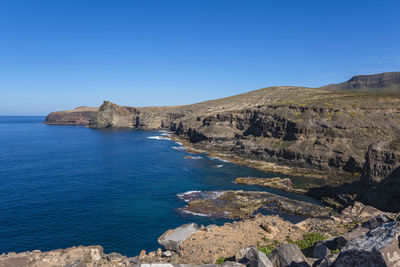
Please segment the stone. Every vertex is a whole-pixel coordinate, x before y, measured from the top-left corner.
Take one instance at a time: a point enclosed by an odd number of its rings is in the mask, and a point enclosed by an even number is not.
[[[162,256],[163,252],[162,252],[161,248],[158,248],[156,252],[157,257],[158,256]]]
[[[362,227],[367,228],[370,230],[377,228],[380,225],[388,222],[393,221],[390,217],[385,214],[381,214],[367,221],[362,224]]]
[[[243,258],[251,248],[252,247],[245,247],[247,248],[242,248],[238,250],[235,254],[235,258],[237,261]]]
[[[146,250],[141,250],[140,254],[139,255],[139,259],[141,259],[145,257],[146,257]]]
[[[341,249],[347,244],[347,240],[341,236],[336,236],[338,237],[334,237],[321,241],[328,249],[332,251],[333,250]]]
[[[109,261],[114,262],[119,261],[123,258],[125,257],[123,256],[119,253],[113,252],[108,254],[106,255],[108,256],[106,256]]]
[[[255,247],[250,247],[249,249],[243,258],[239,260],[239,263],[244,264],[248,267],[273,267],[272,263],[271,262],[265,254],[261,252]]]
[[[400,223],[395,221],[382,224],[382,225],[370,231],[366,234],[350,241],[341,251],[333,266],[400,266],[400,249],[399,247]]]
[[[213,224],[206,226],[206,230],[209,231],[210,231],[215,228],[218,227],[217,225]]]
[[[272,263],[274,267],[298,266],[309,266],[305,257],[299,247],[293,244],[280,244],[275,250],[270,253],[268,257]]]
[[[160,236],[158,240],[159,244],[163,246],[166,250],[179,251],[180,244],[188,237],[200,229],[198,227],[196,223],[189,223],[191,224],[186,224],[179,227],[178,228],[166,231],[163,235]]]
[[[271,229],[269,225],[265,223],[263,223],[259,226],[268,233],[271,233]]]
[[[90,251],[90,258],[95,261],[99,261],[102,257],[103,251],[101,247],[101,249],[99,248],[91,248]]]
[[[364,235],[367,233],[368,233],[369,229],[367,228],[362,227],[360,226],[356,226],[358,227],[350,231],[343,234],[342,237],[343,238],[348,242],[354,239]]]
[[[331,252],[329,248],[322,242],[318,242],[313,249],[312,256],[313,254],[313,258],[323,259],[327,257],[330,253]]]
[[[166,251],[161,254],[165,257],[172,257],[173,256],[173,252],[172,252],[168,250]]]

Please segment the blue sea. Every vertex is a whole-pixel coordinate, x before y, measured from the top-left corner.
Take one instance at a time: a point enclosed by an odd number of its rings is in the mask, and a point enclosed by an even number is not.
[[[190,222],[207,225],[224,223],[226,220],[183,214],[178,209],[186,205],[177,197],[178,193],[197,190],[220,190],[224,189],[263,190],[268,189],[256,187],[235,185],[231,182],[237,177],[277,177],[277,174],[262,172],[216,159],[210,159],[205,155],[191,155],[200,158],[188,159],[184,157],[192,154],[179,149],[179,144],[164,138],[166,134],[159,131],[150,131],[115,129],[96,130],[81,126],[58,126],[41,124],[45,117],[22,117],[0,116],[0,253],[13,251],[17,252],[38,249],[43,251],[73,246],[98,244],[104,247],[106,253],[114,251],[130,256],[136,256],[142,248],[150,251],[158,248],[157,238],[166,230]],[[307,197],[294,195],[274,190],[273,192],[310,201]]]

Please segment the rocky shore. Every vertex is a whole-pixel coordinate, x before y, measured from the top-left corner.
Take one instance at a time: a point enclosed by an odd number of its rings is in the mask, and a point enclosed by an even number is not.
[[[261,209],[272,212],[283,212],[287,214],[291,214],[300,215],[308,217],[327,217],[335,212],[332,208],[319,206],[308,202],[296,200],[266,192],[250,191],[218,191],[192,192],[180,195],[180,198],[189,204],[181,210],[194,214],[200,214],[212,217],[234,219],[242,219],[247,218],[253,215]]]
[[[135,257],[127,257],[115,252],[104,255],[102,246],[81,246],[44,252],[38,251],[4,254],[0,255],[0,266],[140,266],[144,267],[201,266],[273,267],[288,266],[398,266],[400,262],[400,224],[399,214],[386,213],[357,202],[342,211],[325,217],[315,218],[308,218],[296,223],[289,222],[276,215],[267,216],[258,214],[247,219],[225,224],[221,226],[211,225],[205,227],[194,224],[188,224],[169,230],[159,237],[160,248],[150,252],[143,251]]]
[[[282,178],[278,177],[270,178],[245,177],[244,177],[239,177],[234,180],[235,183],[243,185],[256,185],[264,187],[268,187],[278,189],[289,192],[300,194],[306,194],[307,190],[303,189],[295,188],[294,189],[292,180],[289,178]]]

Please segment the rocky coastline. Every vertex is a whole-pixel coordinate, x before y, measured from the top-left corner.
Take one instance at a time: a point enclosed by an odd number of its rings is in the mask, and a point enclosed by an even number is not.
[[[365,206],[358,201],[340,212],[317,218],[308,218],[296,223],[289,222],[276,215],[263,215],[257,214],[244,220],[227,223],[221,226],[212,225],[206,226],[199,226],[193,223],[184,225],[167,231],[157,239],[161,247],[155,251],[147,252],[143,250],[138,256],[128,257],[115,252],[105,254],[101,246],[81,246],[44,252],[37,250],[28,252],[0,254],[0,266],[132,266],[149,267],[232,266],[242,267],[311,266],[397,266],[400,262],[400,249],[399,245],[400,231],[400,214],[382,212],[370,206]]]
[[[400,93],[397,89],[399,72],[381,76],[358,77],[340,85],[323,88],[285,87],[270,87],[231,97],[182,106],[158,107],[134,107],[122,106],[106,101],[96,110],[76,110],[48,115],[45,123],[86,125],[92,128],[126,128],[150,130],[167,130],[171,132],[171,139],[181,142],[189,152],[203,153],[268,172],[280,173],[291,178],[309,179],[309,183],[302,187],[294,186],[281,179],[237,178],[236,183],[263,186],[312,197],[326,203],[325,207],[264,192],[250,191],[208,191],[181,197],[188,203],[182,210],[190,213],[241,220],[219,226],[199,226],[191,223],[168,231],[159,238],[160,249],[150,252],[142,251],[139,255],[129,258],[116,253],[104,254],[101,247],[82,247],[46,252],[37,251],[0,255],[0,266],[90,266],[149,266],[159,267],[208,265],[260,267],[273,266],[400,266]],[[303,216],[299,222],[292,222],[274,214],[281,212]],[[381,84],[390,84],[390,93],[380,88]],[[383,80],[375,83],[374,79]]]

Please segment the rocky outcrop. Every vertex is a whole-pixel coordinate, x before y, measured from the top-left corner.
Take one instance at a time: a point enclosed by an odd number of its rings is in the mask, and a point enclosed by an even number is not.
[[[396,212],[400,212],[400,142],[398,138],[389,142],[377,142],[371,145],[368,150],[366,156],[366,161],[362,173],[361,180],[352,183],[339,186],[338,187],[326,186],[319,188],[313,188],[308,191],[309,195],[320,198],[329,204],[334,204],[338,207],[344,207],[350,204],[356,200],[361,201],[368,205],[372,205],[383,211]]]
[[[92,120],[95,116],[98,110],[98,108],[90,107],[77,107],[77,108],[73,110],[63,111],[59,111],[50,113],[46,118],[45,121],[46,124],[69,125],[88,125],[90,120]]]
[[[250,247],[247,251],[243,258],[241,258],[239,262],[243,264],[247,267],[272,267],[274,266],[265,254],[259,251],[258,248],[254,247]]]
[[[314,204],[308,202],[291,199],[267,192],[253,191],[215,191],[193,192],[189,194],[181,194],[181,198],[189,204],[180,210],[195,214],[201,214],[213,217],[236,219],[240,219],[247,218],[253,215],[261,209],[272,212],[283,212],[289,214],[293,214],[311,217],[329,217],[334,211],[328,207],[324,207]]]
[[[300,267],[302,266],[305,267],[311,266],[307,263],[307,260],[303,254],[299,247],[293,244],[280,244],[268,257],[271,261],[275,267],[297,266]]]
[[[389,222],[381,225],[372,230],[365,235],[361,236],[350,241],[341,251],[333,266],[400,266],[400,249],[399,245],[400,227],[400,222]]]
[[[100,106],[99,111],[90,122],[89,126],[93,128],[106,128],[110,127],[117,128],[136,128],[149,130],[156,129],[168,129],[170,126],[172,121],[184,117],[184,113],[180,112],[179,107],[142,107],[144,108],[121,106],[105,100],[104,103]]]
[[[399,175],[400,159],[400,139],[395,139],[390,142],[377,142],[371,145],[366,155],[366,162],[363,169],[362,181],[367,185],[375,185],[379,183],[383,182],[391,177]]]

